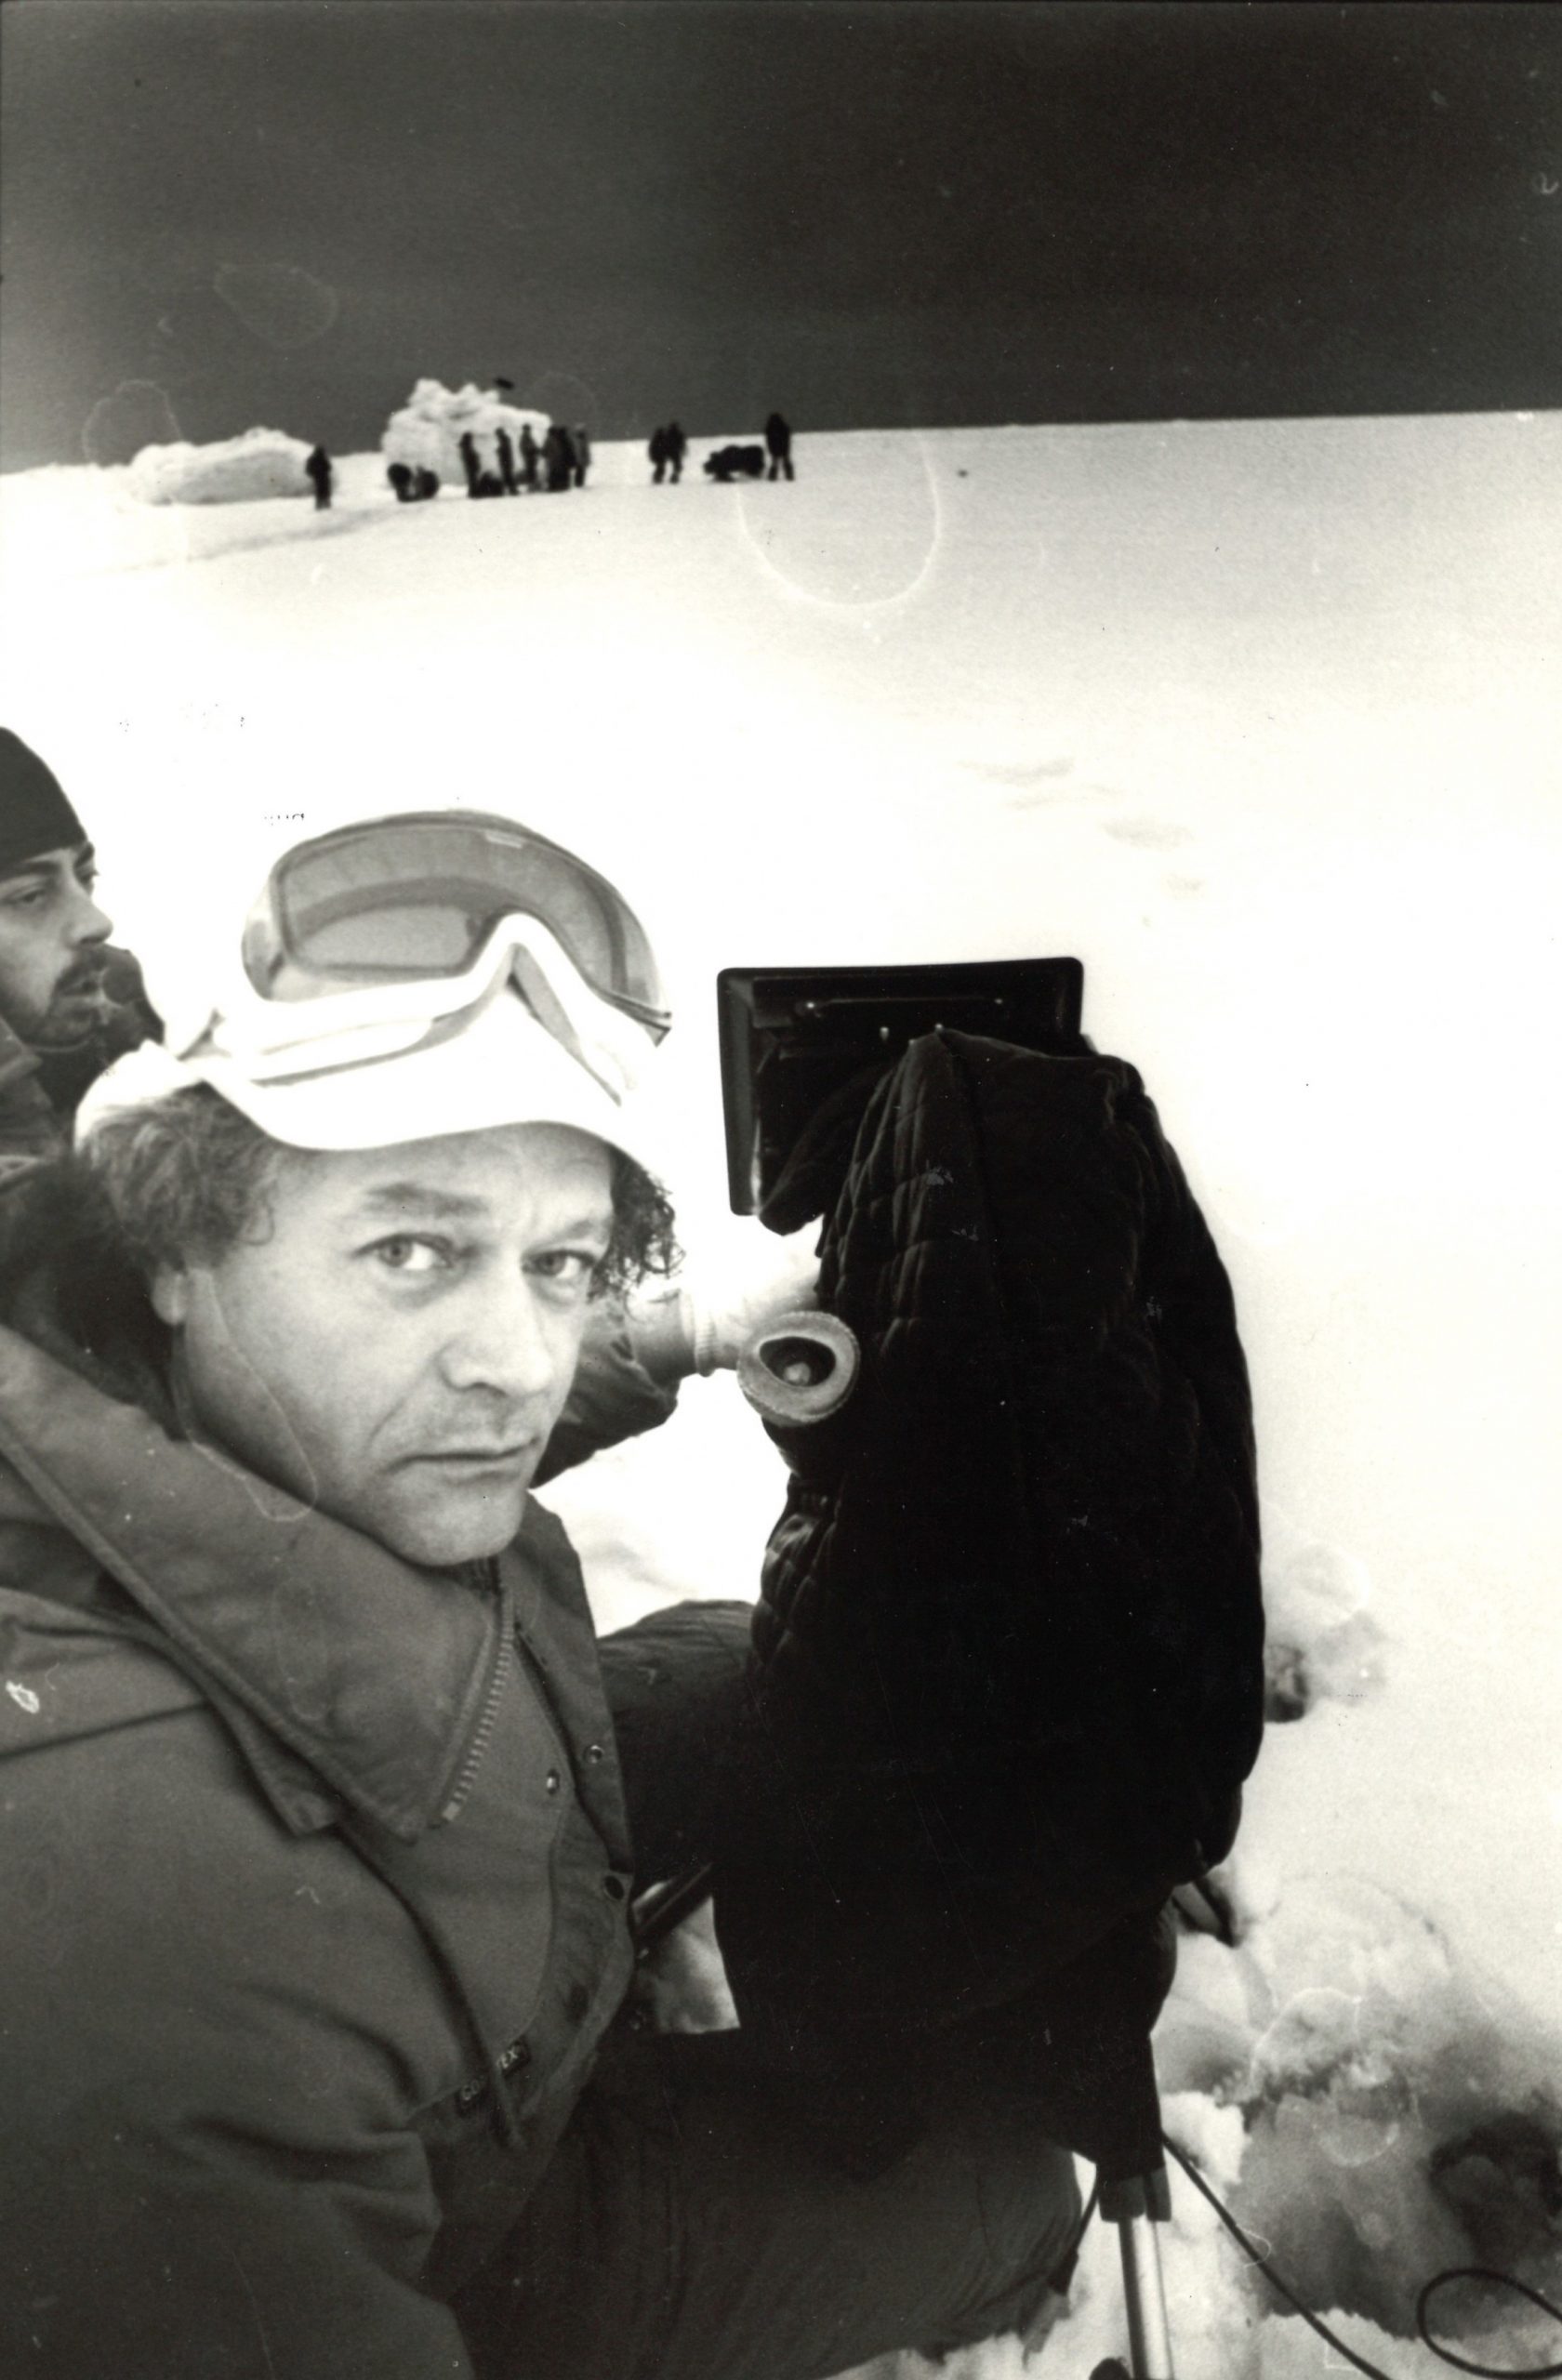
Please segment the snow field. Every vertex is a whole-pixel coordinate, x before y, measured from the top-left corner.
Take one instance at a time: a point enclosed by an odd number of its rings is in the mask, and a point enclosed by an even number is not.
[[[46,752],[93,823],[125,939],[192,967],[228,884],[247,890],[272,848],[365,809],[458,800],[510,810],[602,863],[653,926],[681,1013],[660,1087],[669,1180],[695,1251],[744,1228],[725,1217],[711,982],[718,966],[1079,953],[1092,1038],[1142,1066],[1232,1270],[1254,1378],[1264,1490],[1276,1709],[1230,1877],[1238,1940],[1189,1939],[1158,2043],[1169,2119],[1311,2304],[1345,2308],[1344,2337],[1397,2375],[1433,2368],[1406,2334],[1416,2287],[1442,2264],[1489,2261],[1562,2289],[1562,1961],[1556,1488],[1558,1292],[1552,1044],[1558,985],[1562,436],[1553,416],[803,435],[795,486],[710,486],[694,448],[682,487],[652,488],[640,447],[598,449],[589,487],[568,499],[394,507],[378,456],[343,458],[333,514],[295,504],[135,507],[118,472],[47,471],[0,481],[1,616],[19,728]],[[751,1593],[782,1475],[729,1381],[690,1383],[673,1424],[549,1489],[580,1547],[604,1627],[682,1593]],[[1165,2264],[1184,2380],[1289,2380],[1332,2359],[1267,2293],[1177,2174]],[[1096,2237],[1050,2360],[1079,2372],[1122,2343],[1114,2241]],[[1446,2318],[1478,2360],[1555,2360],[1556,2338],[1513,2309],[1449,2299]],[[721,2015],[720,1979],[695,1949],[669,1993],[689,2021]],[[1012,2380],[1019,2350],[1004,2342],[959,2361],[960,2380]]]

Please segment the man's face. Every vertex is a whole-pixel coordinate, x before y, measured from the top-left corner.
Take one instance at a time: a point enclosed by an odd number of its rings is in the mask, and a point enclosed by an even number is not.
[[[271,1220],[213,1265],[159,1275],[152,1287],[158,1313],[180,1329],[186,1380],[201,1430],[257,1472],[409,1559],[442,1567],[496,1554],[517,1532],[528,1487],[572,1385],[588,1314],[588,1292],[613,1230],[610,1153],[593,1137],[561,1126],[525,1125],[347,1155],[286,1152],[268,1201]]]
[[[62,1050],[81,1041],[102,1019],[108,1007],[103,988],[103,945],[113,929],[112,921],[93,902],[97,863],[89,844],[42,853],[0,873],[0,1017],[27,1044],[41,1051]]]

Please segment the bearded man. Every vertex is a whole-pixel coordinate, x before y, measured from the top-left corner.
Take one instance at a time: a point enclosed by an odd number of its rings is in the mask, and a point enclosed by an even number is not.
[[[81,821],[51,769],[13,731],[0,727],[0,1179],[20,1165],[61,1153],[69,1144],[72,1117],[86,1087],[112,1061],[156,1030],[136,962],[127,952],[109,947],[113,920],[96,902],[96,855]]]

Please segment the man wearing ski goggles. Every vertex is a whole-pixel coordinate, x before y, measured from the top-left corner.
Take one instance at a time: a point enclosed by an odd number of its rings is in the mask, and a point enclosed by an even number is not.
[[[570,853],[503,819],[454,812],[370,822],[298,847],[271,872],[221,981],[96,1087],[75,1160],[28,1177],[0,1270],[0,1636],[7,1655],[0,1716],[0,1892],[11,1911],[0,2058],[0,2366],[51,2380],[803,2380],[904,2345],[954,2344],[1027,2325],[1076,2212],[1069,2162],[992,2105],[949,2104],[890,2171],[858,2180],[824,2151],[829,2110],[795,2122],[744,2069],[742,2036],[648,2038],[629,2011],[630,1889],[657,1873],[655,1845],[625,1822],[695,1784],[677,1728],[713,1676],[732,1706],[744,1632],[732,1606],[685,1606],[598,1651],[576,1563],[560,1525],[532,1500],[605,1298],[671,1264],[671,1213],[646,1164],[641,1078],[668,1020],[646,936],[614,887]],[[664,1680],[670,1722],[622,1775],[602,1656]],[[664,1414],[668,1402],[619,1335],[593,1405],[597,1443]],[[765,1296],[696,1335],[717,1361]]]

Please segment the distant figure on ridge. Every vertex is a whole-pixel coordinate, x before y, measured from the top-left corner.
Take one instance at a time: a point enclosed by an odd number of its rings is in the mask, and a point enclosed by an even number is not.
[[[540,450],[529,422],[523,424],[520,443],[523,482],[527,492],[534,492],[537,489]]]
[[[319,510],[330,509],[334,481],[334,474],[330,457],[323,445],[316,444],[306,459],[303,469],[313,485],[315,509]]]
[[[416,500],[416,493],[413,469],[404,462],[393,461],[388,466],[387,476],[398,502],[404,504]]]
[[[568,431],[563,424],[554,421],[549,427],[543,443],[543,456],[547,492],[560,492],[570,489],[574,476],[575,457],[573,443]]]
[[[577,425],[573,432],[576,455],[575,474],[575,485],[578,488],[584,487],[591,458],[590,442],[584,425]]]
[[[501,425],[496,434],[496,451],[499,472],[505,494],[510,496],[518,492],[519,484],[515,468],[515,450],[513,443],[505,428]]]
[[[659,425],[654,429],[647,445],[647,456],[653,467],[652,484],[661,484],[665,477],[668,462],[666,429]]]
[[[416,471],[415,496],[417,500],[426,500],[438,495],[441,485],[439,476],[431,468],[420,467]]]
[[[764,428],[765,445],[770,458],[767,478],[774,483],[782,473],[788,482],[794,481],[795,474],[791,457],[791,443],[792,434],[789,425],[778,412],[773,412],[767,419]]]
[[[476,443],[470,430],[462,433],[457,443],[458,451],[466,476],[469,496],[476,496],[480,491],[480,472],[481,469]]]
[[[676,484],[680,481],[688,443],[678,422],[674,420],[668,425],[664,433],[667,459],[669,466],[671,483]]]

